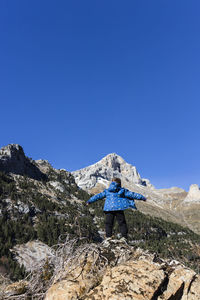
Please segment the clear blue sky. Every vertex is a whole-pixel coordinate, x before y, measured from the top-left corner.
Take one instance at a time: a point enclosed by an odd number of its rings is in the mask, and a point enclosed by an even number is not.
[[[28,0],[12,1],[2,0],[0,6],[0,147],[12,143],[17,143],[23,146],[26,154],[33,159],[46,158],[55,168],[65,168],[70,171],[78,169],[94,163],[109,153],[114,152],[120,155],[128,162],[136,166],[142,177],[147,178],[158,188],[177,186],[187,189],[191,183],[200,183],[200,60],[200,0],[194,0],[141,0],[120,1],[116,0],[83,0],[72,1]]]

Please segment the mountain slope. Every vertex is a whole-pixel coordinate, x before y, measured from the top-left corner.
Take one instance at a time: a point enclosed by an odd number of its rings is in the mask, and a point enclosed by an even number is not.
[[[19,268],[13,259],[14,255],[9,250],[17,244],[21,244],[33,240],[38,239],[50,246],[57,243],[59,236],[67,233],[73,236],[82,236],[92,238],[94,235],[98,237],[98,229],[93,222],[93,218],[88,213],[88,209],[83,205],[89,197],[87,193],[79,189],[74,180],[74,177],[68,172],[64,170],[56,170],[46,161],[41,160],[37,161],[33,161],[25,156],[22,148],[18,145],[9,145],[0,152],[0,163],[1,167],[0,176],[0,226],[1,230],[0,235],[0,273],[6,274],[9,273],[13,279],[19,278],[24,275],[24,270]]]

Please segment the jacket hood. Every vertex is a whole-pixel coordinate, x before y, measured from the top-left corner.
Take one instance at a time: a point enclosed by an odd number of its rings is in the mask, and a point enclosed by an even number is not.
[[[114,192],[114,193],[118,192],[121,188],[120,184],[116,183],[117,182],[112,182],[109,187],[108,190],[110,192]]]

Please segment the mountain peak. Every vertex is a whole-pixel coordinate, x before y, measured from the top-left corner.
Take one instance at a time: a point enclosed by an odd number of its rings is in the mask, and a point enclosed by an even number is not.
[[[4,157],[7,156],[11,157],[17,155],[17,154],[21,156],[24,156],[25,157],[24,151],[22,147],[18,144],[8,144],[8,145],[1,148],[0,151],[0,155],[1,159],[4,155]]]
[[[36,165],[30,158],[26,157],[23,148],[18,144],[8,144],[8,145],[1,148],[0,151],[0,171],[2,171],[6,173],[11,173],[21,175],[27,175],[28,177],[40,180],[45,178],[45,176],[39,169]]]
[[[115,153],[111,153],[107,155],[98,162],[99,163],[100,163],[105,166],[112,168],[115,170],[116,169],[120,171],[120,166],[121,164],[125,164],[126,163],[124,159],[120,156]]]
[[[108,154],[104,157],[101,159],[105,159],[105,158],[113,160],[111,159],[120,159],[124,161],[124,160],[121,156],[116,153],[112,152],[114,153],[110,153]]]
[[[136,167],[129,164],[125,161],[122,157],[115,153],[110,153],[104,157],[98,162],[83,169],[72,172],[75,178],[76,183],[83,189],[90,190],[94,188],[99,185],[102,185],[104,188],[108,186],[113,177],[121,178],[123,182],[128,182],[136,184],[142,184],[142,180],[139,174],[136,169]]]

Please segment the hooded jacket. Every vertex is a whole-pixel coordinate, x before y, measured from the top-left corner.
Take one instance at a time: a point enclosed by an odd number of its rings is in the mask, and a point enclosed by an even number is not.
[[[146,198],[142,195],[137,193],[131,192],[127,189],[121,188],[120,184],[116,183],[117,182],[112,182],[109,187],[110,188],[106,189],[101,193],[95,195],[90,198],[87,202],[88,203],[92,203],[96,201],[101,199],[106,198],[104,206],[104,211],[109,211],[124,210],[129,208],[133,208],[136,209],[134,199],[141,200],[146,200]]]

